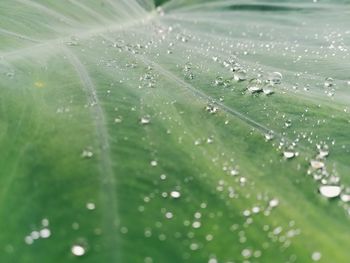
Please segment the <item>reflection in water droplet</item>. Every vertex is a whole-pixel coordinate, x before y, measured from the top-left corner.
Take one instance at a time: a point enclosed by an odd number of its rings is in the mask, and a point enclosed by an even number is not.
[[[72,254],[76,256],[83,256],[86,252],[85,248],[83,246],[79,245],[73,245],[71,249]]]
[[[339,196],[341,192],[341,188],[340,186],[330,185],[323,185],[319,187],[319,191],[322,196],[329,198],[334,198]]]

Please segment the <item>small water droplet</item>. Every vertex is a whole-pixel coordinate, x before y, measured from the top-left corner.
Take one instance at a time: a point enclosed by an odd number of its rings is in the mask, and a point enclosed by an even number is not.
[[[73,255],[78,256],[82,256],[86,253],[86,249],[81,245],[74,245],[71,247],[71,251]]]
[[[181,193],[177,191],[172,191],[170,194],[171,197],[175,199],[177,199],[181,197]]]
[[[26,236],[24,240],[27,245],[30,245],[34,243],[34,241],[32,237],[30,236]]]
[[[333,78],[329,77],[327,78],[326,78],[324,83],[324,87],[332,87],[334,83],[334,82]]]
[[[324,162],[319,161],[315,160],[311,160],[310,163],[311,167],[316,170],[321,169],[323,169],[325,166]]]
[[[234,74],[234,80],[239,81],[243,81],[247,79],[247,72],[244,70],[238,70],[240,71],[235,71]]]
[[[87,149],[83,150],[83,151],[81,155],[82,158],[84,158],[88,159],[93,157],[93,152],[90,150]]]
[[[340,186],[332,185],[323,185],[319,187],[319,191],[322,196],[329,198],[334,198],[339,196],[341,192],[341,188]]]
[[[122,118],[121,117],[117,117],[114,119],[114,123],[118,124],[122,122]]]
[[[270,73],[268,76],[268,82],[269,80],[270,84],[275,85],[281,84],[282,80],[282,78],[283,78],[281,73],[277,72],[272,72],[274,73]]]
[[[316,251],[312,253],[311,257],[313,261],[319,261],[320,260],[322,256],[320,252]]]
[[[263,91],[263,84],[261,80],[259,79],[251,79],[248,84],[247,89],[250,93],[254,94],[255,93],[259,93]]]
[[[219,109],[217,108],[219,107],[217,107],[212,104],[208,104],[205,108],[205,110],[211,114],[213,114],[217,113]]]
[[[141,117],[140,120],[140,124],[145,125],[146,125],[150,124],[151,120],[149,116],[143,116],[145,117]]]
[[[265,134],[265,139],[266,141],[270,141],[274,139],[274,133],[271,131]]]
[[[89,210],[95,210],[96,209],[96,205],[94,204],[95,203],[89,202],[86,204],[86,208]]]
[[[277,207],[279,204],[279,200],[275,198],[273,200],[272,198],[269,202],[269,206],[272,208]]]
[[[287,150],[289,151],[285,151],[284,150],[283,155],[286,159],[291,159],[295,157],[296,157],[296,153],[292,151]]]
[[[292,121],[289,119],[285,121],[285,127],[288,128],[292,126]]]
[[[40,237],[45,239],[50,237],[51,236],[51,232],[50,229],[46,228],[45,228],[41,230],[40,231]]]

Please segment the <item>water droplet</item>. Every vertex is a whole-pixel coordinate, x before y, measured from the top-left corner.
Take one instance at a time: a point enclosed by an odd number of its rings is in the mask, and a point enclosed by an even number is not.
[[[73,255],[78,256],[82,256],[86,253],[86,249],[81,245],[74,245],[71,247],[71,251]]]
[[[214,86],[222,86],[224,83],[224,81],[222,77],[218,76],[214,81]]]
[[[230,174],[231,176],[235,176],[239,175],[239,171],[236,169],[234,168],[230,170]]]
[[[46,228],[45,228],[41,230],[40,231],[40,237],[45,239],[50,237],[51,236],[51,232],[50,229]]]
[[[291,159],[295,157],[296,157],[296,153],[292,151],[285,151],[284,150],[283,155],[286,159]]]
[[[93,152],[90,150],[87,149],[83,150],[83,151],[81,155],[82,158],[84,158],[88,159],[93,157]]]
[[[316,251],[312,253],[311,257],[313,261],[319,261],[320,260],[322,256],[320,252]]]
[[[217,113],[219,109],[217,108],[219,107],[217,107],[212,104],[208,104],[205,108],[205,110],[211,114],[213,114]]]
[[[180,192],[176,191],[172,191],[170,194],[171,197],[175,199],[176,199],[180,198],[181,194]]]
[[[235,71],[234,74],[234,80],[239,81],[243,81],[247,79],[247,72],[244,70],[238,70],[240,71]]]
[[[173,218],[173,213],[169,212],[168,211],[165,215],[166,218],[169,219]]]
[[[277,207],[279,204],[279,200],[275,198],[273,200],[272,198],[269,202],[269,206],[272,208]]]
[[[96,209],[96,205],[94,204],[95,203],[89,202],[86,204],[86,208],[89,210],[95,210]]]
[[[274,92],[274,91],[270,86],[270,85],[267,86],[263,88],[263,93],[268,96],[273,94]]]
[[[321,169],[322,169],[326,166],[325,165],[323,162],[315,160],[311,160],[310,163],[311,167],[316,170]]]
[[[192,223],[192,227],[196,229],[200,228],[201,226],[201,222],[197,221],[195,221]]]
[[[340,186],[330,185],[323,185],[319,187],[319,191],[322,196],[329,198],[334,198],[339,196],[341,192],[341,188]]]
[[[340,197],[343,202],[350,202],[350,195],[348,194],[342,194],[341,197]]]
[[[255,94],[253,93],[258,93],[263,91],[263,84],[261,80],[259,79],[251,79],[248,84],[247,89],[250,93]]]
[[[121,117],[117,117],[113,120],[115,121],[113,122],[118,124],[122,122],[122,118]]]
[[[37,231],[32,231],[30,235],[33,240],[39,239],[40,235],[41,234]]]
[[[292,123],[293,122],[289,119],[285,121],[285,127],[287,128],[291,127]]]
[[[324,83],[324,87],[332,87],[333,86],[333,82],[334,82],[333,78],[329,77],[327,78],[326,78]]]
[[[282,78],[283,78],[281,73],[277,72],[272,72],[274,73],[270,73],[268,76],[268,82],[269,80],[270,84],[275,85],[281,84],[282,80]]]
[[[30,236],[26,236],[24,240],[26,244],[30,245],[34,243],[34,241],[32,237]]]
[[[265,134],[265,139],[266,141],[270,141],[274,139],[274,133],[271,131]]]
[[[141,117],[140,122],[140,124],[145,125],[151,124],[150,123],[151,121],[149,116],[143,116],[145,117]]]

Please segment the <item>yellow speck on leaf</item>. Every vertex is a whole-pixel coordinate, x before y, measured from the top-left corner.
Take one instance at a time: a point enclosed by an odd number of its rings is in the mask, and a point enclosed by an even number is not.
[[[45,87],[45,83],[41,82],[42,81],[38,81],[34,83],[34,86],[37,88],[44,88]]]

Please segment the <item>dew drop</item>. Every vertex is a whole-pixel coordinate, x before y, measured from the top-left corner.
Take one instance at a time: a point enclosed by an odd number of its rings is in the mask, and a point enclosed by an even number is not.
[[[269,206],[272,208],[277,207],[279,204],[279,200],[275,198],[273,200],[272,198],[269,202]]]
[[[96,205],[94,204],[95,203],[89,202],[86,204],[86,208],[89,210],[95,210],[96,209]]]
[[[247,89],[250,93],[254,94],[255,93],[259,93],[263,91],[262,85],[262,81],[259,79],[251,79],[248,84]]]
[[[140,120],[140,124],[145,125],[151,124],[150,123],[151,121],[149,116],[143,116],[145,117],[141,117]]]
[[[292,121],[290,120],[286,120],[284,125],[287,129],[288,128],[292,126]]]
[[[274,133],[271,131],[265,134],[265,139],[266,141],[270,141],[274,139]]]
[[[176,191],[172,191],[170,194],[171,197],[175,199],[176,199],[180,198],[181,194],[180,192]]]
[[[319,187],[319,191],[322,196],[329,198],[334,198],[339,196],[341,192],[341,188],[340,186],[330,185],[323,185]]]
[[[47,228],[43,228],[45,229],[40,230],[40,237],[44,239],[49,238],[51,235],[51,231]]]
[[[26,236],[24,240],[27,245],[29,245],[33,244],[34,241],[32,237],[30,236]]]
[[[313,261],[319,261],[320,260],[322,256],[320,252],[316,251],[312,253],[311,257]]]
[[[73,245],[71,249],[72,254],[76,256],[82,256],[86,253],[86,249],[83,246],[79,245]]]
[[[333,78],[329,77],[327,78],[326,78],[324,83],[324,87],[332,87],[333,86],[333,82],[334,82]]]
[[[281,73],[277,72],[272,72],[274,73],[270,73],[268,76],[268,80],[270,83],[270,84],[274,85],[281,84],[282,80],[282,78],[283,78]]]
[[[87,149],[83,150],[83,151],[81,155],[82,159],[83,158],[89,159],[93,157],[93,152],[90,150]]]
[[[296,153],[292,151],[285,151],[284,150],[283,155],[286,159],[291,159],[295,157],[296,155]]]
[[[241,70],[234,72],[234,80],[239,81],[243,81],[247,79],[247,72],[244,70]]]
[[[324,162],[319,161],[315,160],[311,160],[310,163],[311,167],[316,170],[323,169],[325,166]]]

